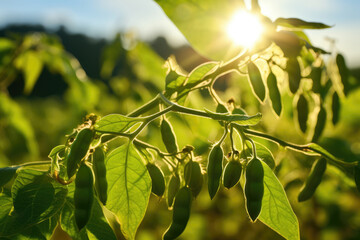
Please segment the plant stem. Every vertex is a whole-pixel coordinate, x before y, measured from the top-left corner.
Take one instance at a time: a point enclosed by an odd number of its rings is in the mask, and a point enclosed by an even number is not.
[[[132,112],[127,115],[129,117],[136,117],[152,109],[156,106],[158,105],[160,99],[158,94],[157,96],[142,106]]]
[[[355,162],[346,162],[338,159],[331,155],[325,153],[319,150],[308,145],[300,145],[292,143],[287,142],[272,136],[254,130],[248,129],[243,128],[243,132],[246,134],[262,138],[276,143],[286,148],[289,148],[296,151],[299,151],[305,154],[309,154],[309,152],[312,156],[314,152],[315,153],[325,157],[326,158],[338,164],[344,165],[350,167],[355,166],[358,164]]]
[[[51,164],[51,160],[47,160],[49,161],[38,161],[25,163],[17,165],[14,166],[17,166],[24,167],[31,166],[40,165],[44,165]]]

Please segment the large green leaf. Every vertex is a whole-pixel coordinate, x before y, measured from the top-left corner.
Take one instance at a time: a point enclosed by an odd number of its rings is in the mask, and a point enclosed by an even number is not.
[[[37,52],[33,51],[27,51],[17,59],[15,63],[19,69],[20,68],[24,73],[25,80],[25,84],[24,93],[29,94],[32,90],[43,68],[43,62],[40,56]]]
[[[259,218],[259,220],[281,235],[288,240],[300,240],[299,224],[296,216],[292,209],[282,185],[277,178],[270,168],[263,162],[262,162],[264,170],[264,194],[262,202],[262,209]]]
[[[107,208],[115,214],[120,222],[123,233],[128,239],[135,239],[135,236],[137,229],[145,214],[151,191],[151,180],[147,170],[143,161],[131,141],[112,151],[106,158],[107,177],[108,185],[108,195]]]
[[[234,44],[227,36],[226,29],[229,22],[235,12],[244,7],[243,1],[221,0],[199,0],[195,1],[191,0],[155,0],[161,7],[166,14],[184,35],[190,43],[199,53],[208,58],[215,60],[227,60],[232,58],[239,54],[242,49]]]
[[[19,167],[20,166],[9,166],[11,167],[0,168],[0,187],[4,186],[7,182],[8,182],[15,176],[16,172]]]
[[[316,22],[309,22],[296,18],[277,18],[274,23],[279,26],[290,28],[311,29],[319,29],[330,28],[331,26],[322,23]]]
[[[14,209],[14,213],[21,222],[31,224],[40,222],[54,215],[62,206],[64,204],[67,193],[67,188],[56,182],[45,173],[29,169],[25,169],[20,171],[12,187],[12,194]]]
[[[98,121],[95,126],[95,127],[97,131],[108,132],[123,133],[127,131],[136,124],[141,122],[144,120],[141,118],[135,118],[129,117],[119,114],[112,114],[105,116]]]

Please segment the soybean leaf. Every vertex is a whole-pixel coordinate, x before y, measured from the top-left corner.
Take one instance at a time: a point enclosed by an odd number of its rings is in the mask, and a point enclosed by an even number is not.
[[[13,206],[12,197],[4,193],[0,193],[0,233],[0,237],[2,237],[7,234],[5,233],[7,232],[10,225],[11,225],[10,212]]]
[[[59,211],[63,204],[64,204],[67,193],[67,189],[42,172],[29,169],[24,169],[18,173],[12,188],[12,194],[14,209],[14,214],[17,218],[17,220],[27,224],[31,224],[38,223],[49,218]]]
[[[64,151],[65,147],[65,145],[59,145],[55,147],[50,151],[50,152],[48,156],[51,159],[57,158],[56,157],[60,152]]]
[[[119,114],[112,114],[105,116],[98,121],[95,126],[95,129],[98,131],[108,132],[123,133],[127,131],[136,124],[141,122],[144,120],[141,118],[137,118],[129,117]]]
[[[271,99],[272,107],[275,113],[279,116],[280,116],[282,109],[281,97],[279,89],[277,84],[277,80],[275,75],[271,72],[269,73],[267,80],[267,85],[269,93],[270,99]]]
[[[256,95],[260,102],[263,102],[265,98],[266,91],[259,68],[257,67],[255,63],[251,62],[248,65],[248,74],[251,87],[255,95]]]
[[[316,22],[309,22],[296,18],[277,18],[274,23],[279,26],[281,26],[291,28],[312,29],[319,29],[330,28],[331,26],[322,23]]]
[[[191,88],[197,85],[202,82],[207,75],[212,73],[213,72],[218,68],[219,64],[216,62],[207,62],[196,67],[193,71],[189,73],[188,78],[185,85],[187,88]]]
[[[10,167],[0,168],[0,187],[4,186],[7,182],[8,182],[15,176],[16,172],[19,167],[17,166],[12,166]]]
[[[208,116],[214,120],[223,121],[236,123],[240,125],[255,125],[259,123],[261,119],[262,116],[261,113],[257,113],[256,115],[248,116],[249,115],[231,114],[231,115],[227,113],[215,113],[209,110],[205,109],[204,109]]]
[[[107,177],[108,187],[108,195],[107,208],[115,214],[119,220],[124,235],[129,239],[135,239],[135,235],[138,227],[144,216],[148,203],[151,190],[151,180],[147,170],[143,161],[131,141],[112,151],[106,158]]]
[[[259,220],[272,229],[288,240],[300,240],[299,224],[296,216],[292,209],[282,185],[277,178],[270,168],[266,164],[262,162],[264,170],[264,195],[262,201],[262,209],[259,218]]]
[[[25,85],[24,90],[25,94],[29,94],[32,90],[43,68],[43,62],[39,54],[34,51],[27,51],[17,59],[15,63],[17,67],[23,71],[24,73],[25,81]]]
[[[234,44],[227,36],[226,30],[228,22],[237,10],[244,7],[243,2],[239,1],[208,0],[200,0],[196,1],[188,0],[175,0],[171,1],[165,0],[156,0],[165,13],[185,36],[190,43],[201,55],[214,60],[228,60],[236,56],[241,52],[242,48]]]
[[[296,106],[297,114],[297,118],[300,130],[304,133],[306,132],[307,128],[307,121],[309,113],[308,101],[307,100],[303,94],[300,94],[299,98],[298,98]]]
[[[291,92],[291,93],[295,94],[299,88],[301,79],[301,71],[299,63],[296,57],[292,58],[289,58],[288,63],[287,61],[286,71],[288,72],[288,76],[289,88]]]

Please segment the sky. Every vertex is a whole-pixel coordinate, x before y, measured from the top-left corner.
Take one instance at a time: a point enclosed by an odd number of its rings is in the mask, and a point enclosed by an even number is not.
[[[186,43],[186,40],[153,0],[30,0],[2,0],[0,4],[0,27],[10,23],[39,23],[52,28],[63,25],[72,32],[78,32],[87,34],[91,36],[111,39],[118,32],[131,32],[141,39],[150,40],[159,35],[164,35],[174,46]],[[322,22],[334,27],[329,29],[319,30],[308,30],[307,32],[314,45],[330,51],[330,45],[326,38],[336,39],[336,50],[343,53],[349,65],[354,66],[360,65],[360,0],[259,0],[263,14],[274,20],[278,17],[295,17],[310,21]]]

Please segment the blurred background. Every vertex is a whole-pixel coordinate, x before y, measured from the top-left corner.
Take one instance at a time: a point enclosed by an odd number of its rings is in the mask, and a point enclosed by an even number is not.
[[[181,67],[188,71],[206,60],[192,49],[181,34],[153,0],[78,0],[74,1],[12,0],[0,2],[0,75],[4,80],[0,86],[0,167],[30,161],[45,160],[53,147],[65,142],[65,135],[70,133],[83,119],[86,114],[93,112],[102,116],[111,113],[127,114],[152,98],[164,88],[166,70],[163,66],[165,60],[173,53]],[[297,203],[297,195],[315,158],[284,150],[276,145],[257,139],[272,151],[278,166],[275,171],[286,190],[291,204],[299,220],[302,239],[351,240],[360,239],[360,195],[356,192],[353,181],[344,173],[333,167],[329,167],[324,179],[314,198],[304,203]],[[340,52],[344,54],[352,76],[360,82],[360,17],[358,13],[360,2],[355,0],[338,1],[334,0],[303,1],[276,0],[260,2],[263,14],[273,19],[280,17],[297,17],[305,20],[323,22],[334,28],[307,32],[314,45],[329,51]],[[214,201],[209,200],[205,187],[194,203],[191,218],[185,233],[179,239],[283,239],[260,222],[251,224],[245,212],[242,189],[238,186],[230,190],[222,189]],[[257,103],[246,78],[232,75],[219,79],[215,87],[224,103],[231,98],[251,115],[261,110],[265,117],[259,129],[283,139],[301,144],[308,142],[309,136],[301,134],[293,120],[292,96],[283,95],[283,112],[280,118],[276,118],[268,101],[263,106]],[[348,96],[341,99],[340,123],[335,126],[328,124],[319,143],[336,156],[345,156],[346,161],[360,160],[360,88],[354,88]],[[213,121],[170,114],[169,118],[177,135],[180,148],[189,144],[195,146],[197,156],[206,158],[211,144],[222,134],[220,125]],[[159,239],[170,223],[171,215],[164,201],[152,196],[147,213],[136,238],[143,240]],[[159,122],[154,121],[142,134],[140,138],[165,150],[160,137]],[[194,108],[215,110],[215,104],[201,92],[193,92],[186,104]],[[16,49],[29,48],[31,54],[17,56]],[[19,60],[9,64],[13,52]]]

